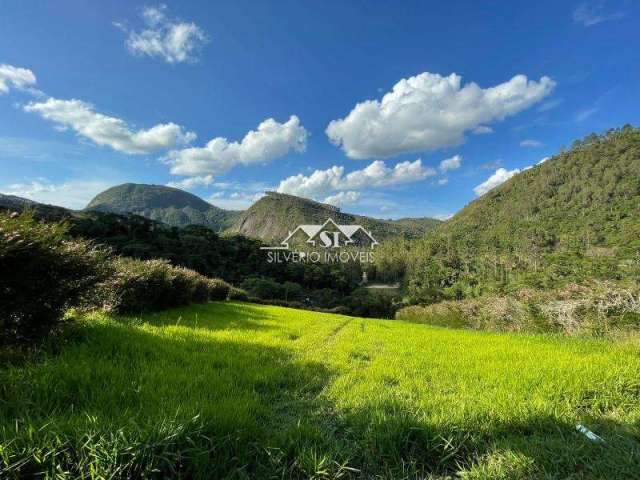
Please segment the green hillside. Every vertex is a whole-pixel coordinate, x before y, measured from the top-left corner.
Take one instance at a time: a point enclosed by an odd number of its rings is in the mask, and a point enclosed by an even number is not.
[[[57,478],[308,478],[549,479],[633,479],[640,469],[638,372],[640,368],[637,343],[450,330],[396,321],[375,320],[240,303],[216,303],[123,320],[96,314],[78,328],[73,341],[58,354],[42,362],[0,367],[0,477],[5,478],[33,478],[43,471]],[[581,423],[604,438],[604,443],[592,443],[575,429]]]
[[[636,279],[640,266],[640,129],[628,126],[598,135],[591,135],[544,162],[518,174],[471,203],[420,241],[380,249],[377,258],[379,271],[396,278],[404,276],[406,283],[412,287],[415,300],[422,302],[447,296],[455,299],[493,289],[515,289],[524,287],[551,288],[570,282],[583,282],[591,279],[614,280]],[[421,295],[429,289],[433,294]]]
[[[259,200],[239,216],[231,230],[251,237],[260,238],[266,241],[278,241],[283,239],[300,224],[322,224],[329,218],[340,224],[359,224],[370,230],[378,241],[395,237],[412,238],[418,238],[434,228],[440,221],[435,219],[427,218],[392,220],[381,220],[342,212],[336,207],[295,196],[268,191],[266,196]]]
[[[127,183],[110,188],[99,194],[89,202],[86,209],[122,214],[131,213],[139,215],[174,226],[181,227],[193,224],[206,226],[218,232],[228,228],[233,222],[239,212],[223,210],[208,203],[195,195],[175,188],[159,185],[151,185]]]
[[[472,251],[494,250],[518,252],[524,255],[542,251],[581,249],[587,254],[607,253],[600,249],[611,249],[610,254],[633,255],[640,247],[640,129],[625,127],[599,136],[593,135],[574,143],[571,149],[554,156],[545,162],[519,174],[467,206],[439,228],[435,239],[451,239]]]

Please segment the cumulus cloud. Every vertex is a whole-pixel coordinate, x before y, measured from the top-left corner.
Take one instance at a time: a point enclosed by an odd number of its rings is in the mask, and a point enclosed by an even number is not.
[[[10,87],[22,90],[28,90],[34,92],[38,91],[33,89],[36,83],[36,78],[33,72],[29,69],[17,67],[6,64],[0,64],[0,95],[9,93]]]
[[[448,184],[448,179],[447,177],[443,177],[443,178],[438,179],[437,183],[439,186],[443,186]]]
[[[213,175],[205,175],[201,176],[196,176],[187,178],[177,181],[171,181],[167,183],[167,186],[182,189],[189,189],[200,186],[208,186],[212,184],[214,180]]]
[[[369,188],[376,188],[404,184],[418,181],[437,174],[433,168],[423,166],[420,158],[412,162],[407,161],[396,164],[393,168],[388,167],[384,161],[378,160],[373,162],[363,169],[354,171],[345,175],[344,166],[334,166],[325,170],[316,170],[308,176],[301,174],[289,177],[281,181],[277,189],[278,192],[291,194],[304,197],[318,199],[332,192],[361,190]]]
[[[521,147],[530,148],[534,148],[542,146],[542,142],[532,139],[526,139],[522,141],[521,140],[520,145]]]
[[[592,5],[585,3],[577,7],[574,11],[572,16],[575,23],[578,23],[586,27],[590,27],[604,22],[621,18],[624,16],[624,12],[619,11],[611,13],[607,13],[603,11],[602,5]]]
[[[480,128],[480,132],[486,132],[482,127],[491,122],[502,120],[523,110],[538,102],[551,93],[556,83],[544,75],[539,81],[529,80],[523,75],[517,75],[503,83],[484,89],[473,83],[461,84],[461,77],[454,73],[446,77],[426,72],[419,75],[401,80],[380,100],[368,100],[357,104],[345,118],[331,121],[325,131],[332,143],[341,147],[350,158],[358,159],[376,157],[390,157],[401,153],[435,149],[459,144],[463,141],[465,132]]]
[[[174,148],[179,145],[188,143],[197,137],[193,132],[185,132],[182,127],[173,123],[159,124],[149,129],[134,131],[121,119],[95,112],[91,104],[76,99],[64,100],[50,98],[45,101],[37,103],[32,102],[23,107],[25,111],[38,113],[42,117],[55,123],[58,128],[71,128],[79,135],[88,139],[101,146],[107,145],[117,151],[130,154],[147,154],[160,150]]]
[[[54,183],[45,178],[37,178],[39,179],[23,183],[10,184],[0,188],[0,193],[17,196],[42,203],[61,206],[72,209],[83,209],[93,197],[102,191],[112,186],[114,184],[101,180],[74,180],[58,183]]]
[[[232,192],[221,191],[213,194],[209,197],[209,202],[220,208],[231,210],[244,210],[250,207],[254,203],[264,196],[264,192],[249,193],[236,191]]]
[[[167,6],[162,4],[156,7],[144,7],[142,16],[145,26],[141,31],[129,30],[121,23],[114,24],[127,33],[126,46],[132,54],[161,58],[166,62],[172,64],[184,62],[194,62],[198,59],[197,55],[202,46],[207,42],[208,38],[202,29],[192,22],[186,22],[169,18],[166,13]]]
[[[479,127],[474,128],[472,132],[476,135],[480,135],[493,133],[493,129],[490,127],[482,125],[478,126]]]
[[[441,172],[445,172],[458,169],[461,165],[462,161],[462,155],[456,155],[452,157],[441,161],[439,165],[439,169]]]
[[[478,197],[483,195],[492,189],[502,184],[509,179],[520,172],[520,169],[507,170],[504,168],[499,168],[487,180],[474,188],[474,192]]]
[[[341,206],[355,203],[359,200],[361,196],[361,192],[351,191],[343,191],[336,194],[328,196],[323,200],[324,203],[340,207]]]
[[[303,152],[306,148],[306,142],[308,134],[297,116],[292,115],[286,123],[280,123],[272,118],[265,120],[258,126],[257,130],[251,131],[239,142],[229,142],[226,138],[217,137],[208,142],[204,147],[194,147],[170,152],[166,159],[171,165],[171,174],[188,176],[211,175],[217,175],[228,171],[236,166],[267,162],[287,154],[292,151]]]

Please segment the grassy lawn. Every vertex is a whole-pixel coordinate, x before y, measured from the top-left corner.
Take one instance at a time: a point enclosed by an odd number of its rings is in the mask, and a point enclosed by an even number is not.
[[[95,315],[79,328],[78,339],[60,353],[31,364],[0,368],[0,478],[45,472],[48,476],[100,478],[104,477],[263,478],[355,477],[360,478],[560,478],[627,479],[640,478],[640,347],[635,343],[451,330],[403,322],[365,319],[241,303],[221,303],[189,307],[135,319],[114,319]],[[606,440],[594,445],[574,429],[581,422]]]

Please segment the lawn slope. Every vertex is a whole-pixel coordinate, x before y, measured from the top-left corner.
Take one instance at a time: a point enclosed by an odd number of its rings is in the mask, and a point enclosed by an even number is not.
[[[97,315],[87,320],[77,333],[78,338],[59,354],[31,364],[0,368],[0,477],[30,476],[43,471],[50,476],[124,477],[257,478],[373,478],[446,478],[457,475],[467,478],[637,478],[640,471],[639,349],[638,344],[452,330],[394,321],[373,320],[243,303],[222,303],[189,307],[135,319],[114,319]],[[607,440],[604,444],[592,444],[574,429],[579,422],[586,425]]]

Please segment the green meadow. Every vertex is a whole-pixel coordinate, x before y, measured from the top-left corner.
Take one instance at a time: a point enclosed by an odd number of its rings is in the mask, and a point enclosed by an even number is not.
[[[454,330],[396,321],[365,319],[268,306],[229,302],[199,305],[133,318],[112,318],[100,313],[81,320],[62,348],[24,363],[0,367],[0,478],[169,478],[406,478],[525,479],[546,478],[597,479],[640,479],[640,347],[635,340],[601,340]],[[603,443],[593,443],[575,429],[581,423],[605,439]]]

